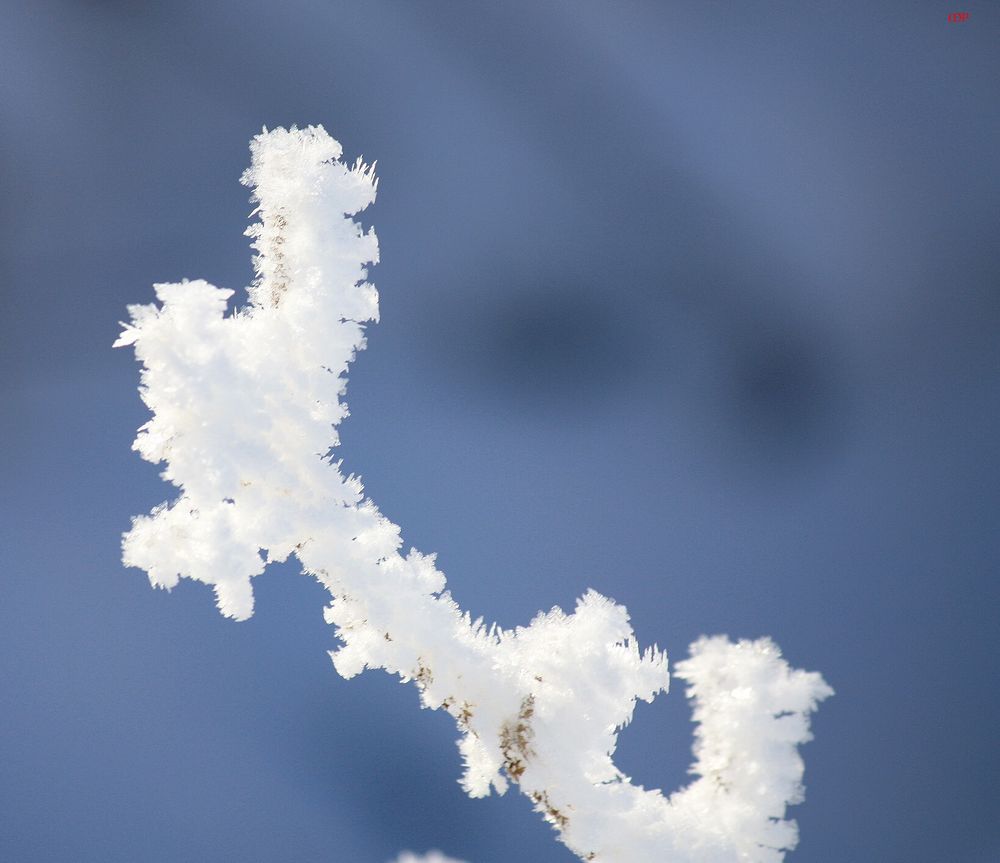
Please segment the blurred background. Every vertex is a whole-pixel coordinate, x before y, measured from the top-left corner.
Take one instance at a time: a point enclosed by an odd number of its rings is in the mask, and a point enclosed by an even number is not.
[[[464,798],[452,720],[418,708],[417,692],[376,671],[345,682],[331,668],[322,589],[284,565],[256,579],[257,615],[240,625],[220,618],[202,584],[160,593],[119,561],[120,533],[172,491],[128,447],[145,414],[131,351],[111,351],[126,304],[152,302],[152,282],[200,277],[237,290],[250,281],[247,193],[237,182],[261,125],[323,124],[353,158],[379,159],[380,199],[364,218],[379,231],[382,315],[351,375],[341,455],[412,546],[435,552],[462,607],[512,627],[593,587],[629,607],[640,642],[664,645],[676,661],[701,633],[775,637],[793,666],[821,670],[838,694],[819,709],[805,754],[807,802],[792,811],[803,832],[795,863],[995,863],[999,860],[997,690],[1000,467],[999,8],[991,3],[591,2],[74,2],[0,2],[0,370],[0,542],[0,859],[7,861],[387,861],[401,849],[437,848],[473,863],[573,861],[523,797]],[[690,714],[680,687],[638,712],[621,739],[619,763],[638,783],[671,791],[688,781]],[[970,11],[966,24],[946,23],[951,11]]]

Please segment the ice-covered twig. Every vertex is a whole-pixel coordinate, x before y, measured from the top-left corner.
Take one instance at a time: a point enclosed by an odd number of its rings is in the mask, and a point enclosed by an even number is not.
[[[348,365],[365,343],[364,324],[378,319],[378,294],[367,281],[366,265],[378,260],[377,239],[351,218],[375,199],[374,167],[341,162],[341,147],[320,127],[266,130],[252,141],[252,164],[242,181],[253,188],[259,221],[250,227],[256,274],[247,307],[225,315],[231,292],[200,281],[155,286],[160,305],[135,305],[117,345],[133,345],[143,367],[140,391],[153,416],[140,430],[134,446],[146,460],[166,463],[162,476],[181,489],[178,499],[136,519],[123,541],[124,563],[145,569],[154,585],[170,588],[183,576],[212,585],[222,614],[243,620],[254,610],[251,580],[269,563],[294,555],[333,597],[325,613],[342,646],[331,654],[338,672],[349,678],[365,668],[381,668],[419,686],[424,706],[448,710],[461,730],[462,786],[475,797],[516,783],[582,860],[632,863],[675,861],[772,863],[796,843],[794,823],[783,820],[786,805],[800,800],[802,764],[796,746],[808,739],[808,715],[830,690],[818,675],[790,669],[770,641],[730,643],[724,637],[699,641],[678,669],[695,702],[697,780],[671,797],[633,785],[612,763],[618,732],[631,719],[636,699],[650,700],[668,686],[667,656],[655,647],[639,651],[624,607],[590,590],[569,614],[556,608],[511,632],[473,620],[452,600],[432,555],[401,551],[400,531],[364,496],[359,479],[343,475],[329,454],[338,443],[336,427],[348,412],[343,399]]]
[[[393,863],[465,863],[461,861],[446,856],[438,851],[430,851],[423,855],[416,855],[411,852],[403,852]]]

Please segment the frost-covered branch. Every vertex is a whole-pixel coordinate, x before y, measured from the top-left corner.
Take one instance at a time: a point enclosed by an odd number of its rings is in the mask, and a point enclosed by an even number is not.
[[[444,855],[437,851],[430,851],[425,855],[418,856],[410,852],[403,852],[393,863],[464,863],[464,861],[455,860]]]
[[[253,614],[252,580],[268,563],[294,556],[332,595],[325,614],[341,643],[332,660],[344,678],[375,667],[417,683],[424,706],[450,712],[461,732],[462,786],[474,797],[517,784],[581,859],[614,863],[779,861],[796,840],[794,822],[783,820],[786,805],[801,800],[799,744],[809,739],[808,715],[831,691],[817,674],[791,670],[769,640],[733,644],[723,638],[700,640],[677,669],[695,702],[697,779],[671,797],[633,785],[612,763],[618,731],[631,720],[636,699],[650,700],[669,685],[666,655],[655,647],[639,650],[625,608],[590,590],[568,615],[557,608],[512,631],[474,621],[451,598],[433,555],[402,551],[401,531],[364,497],[360,479],[343,476],[329,453],[339,444],[335,426],[348,414],[343,400],[348,364],[365,344],[364,325],[378,318],[378,294],[367,281],[366,264],[378,262],[377,238],[351,218],[375,199],[374,167],[341,162],[341,148],[320,126],[303,129],[265,131],[251,142],[252,164],[242,181],[252,188],[259,221],[250,227],[256,275],[246,307],[226,315],[230,291],[199,281],[154,286],[161,305],[135,305],[117,345],[133,345],[143,367],[140,393],[154,416],[140,429],[134,448],[148,461],[166,463],[162,476],[181,490],[178,499],[136,519],[123,541],[124,563],[145,569],[154,585],[170,589],[184,576],[213,586],[221,613],[241,620]]]

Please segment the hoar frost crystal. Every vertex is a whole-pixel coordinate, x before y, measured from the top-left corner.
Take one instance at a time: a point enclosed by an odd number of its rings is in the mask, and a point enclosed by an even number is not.
[[[618,731],[630,721],[637,697],[649,701],[668,686],[667,658],[658,648],[638,649],[625,608],[590,590],[569,614],[557,608],[512,631],[474,621],[451,598],[433,555],[401,551],[400,529],[382,515],[354,476],[344,477],[329,453],[339,442],[335,428],[348,412],[343,399],[348,365],[365,344],[364,325],[378,319],[378,296],[365,267],[378,261],[377,237],[352,219],[376,198],[373,167],[341,162],[341,146],[318,127],[266,130],[251,143],[252,164],[241,180],[252,188],[258,221],[250,227],[256,275],[245,308],[225,314],[232,292],[200,281],[155,285],[159,305],[136,305],[116,346],[132,345],[143,367],[140,392],[153,417],[139,430],[134,447],[145,460],[166,463],[162,476],[181,490],[176,500],[136,519],[123,541],[124,564],[145,569],[154,585],[170,589],[182,576],[210,584],[223,615],[244,620],[253,612],[252,580],[271,562],[294,556],[332,595],[324,614],[341,645],[332,655],[337,672],[348,678],[367,668],[381,668],[419,686],[423,705],[449,711],[461,732],[462,786],[473,797],[503,791],[514,781],[580,859],[606,863],[778,863],[797,841],[795,823],[784,819],[786,805],[801,801],[803,766],[796,747],[809,739],[808,716],[831,691],[818,674],[791,669],[770,639],[732,643],[723,637],[701,639],[674,673],[688,684],[696,724],[694,782],[669,796],[633,785],[612,763]]]

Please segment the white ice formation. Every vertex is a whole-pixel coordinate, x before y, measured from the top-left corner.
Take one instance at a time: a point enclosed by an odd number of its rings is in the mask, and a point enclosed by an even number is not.
[[[344,678],[377,667],[418,685],[424,706],[447,710],[458,725],[466,791],[477,798],[516,783],[579,858],[602,863],[777,863],[796,842],[795,822],[784,820],[786,805],[800,801],[803,766],[796,747],[809,738],[808,715],[831,691],[818,674],[790,669],[770,640],[731,642],[721,637],[699,640],[675,673],[687,682],[697,724],[692,783],[670,796],[634,785],[613,764],[618,731],[631,720],[636,699],[650,700],[669,685],[667,658],[657,647],[639,650],[624,607],[590,590],[569,614],[557,608],[509,631],[470,618],[453,600],[432,555],[402,551],[400,532],[364,494],[359,478],[342,475],[330,453],[338,444],[336,426],[347,414],[344,397],[348,365],[365,343],[364,324],[378,319],[378,296],[365,267],[378,260],[377,238],[351,218],[375,199],[374,166],[341,162],[341,147],[320,127],[266,130],[251,142],[252,164],[242,181],[252,188],[258,221],[250,227],[256,275],[246,306],[226,315],[230,291],[199,281],[155,285],[159,305],[136,305],[116,345],[132,345],[143,367],[140,391],[153,416],[139,431],[134,447],[145,459],[166,464],[162,476],[181,490],[177,498],[136,519],[123,541],[124,563],[146,570],[153,585],[170,589],[182,576],[210,584],[222,614],[242,620],[253,614],[252,580],[271,562],[292,556],[331,593],[325,615],[340,642],[332,661]]]

